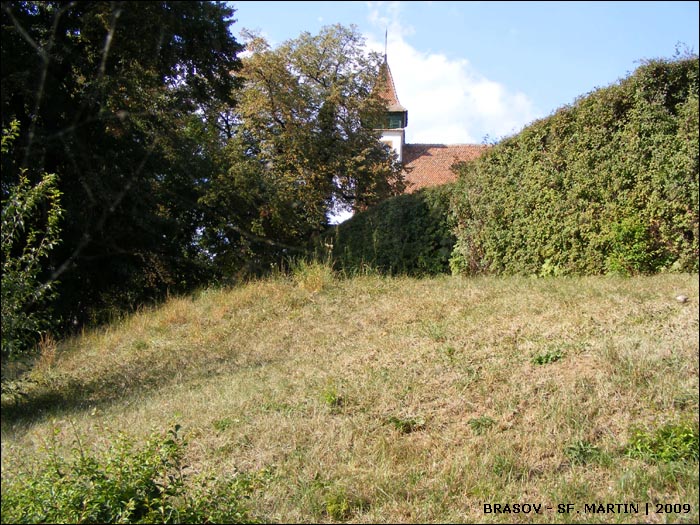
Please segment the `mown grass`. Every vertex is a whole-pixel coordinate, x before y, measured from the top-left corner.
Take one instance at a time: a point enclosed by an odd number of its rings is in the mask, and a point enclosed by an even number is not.
[[[2,398],[2,484],[41,460],[41,445],[50,434],[67,453],[77,432],[87,444],[99,444],[117,430],[144,441],[153,431],[180,424],[189,444],[185,461],[191,472],[223,478],[242,471],[265,479],[247,503],[251,517],[268,522],[506,522],[569,523],[698,522],[698,276],[670,274],[647,277],[525,278],[389,278],[371,275],[340,279],[323,266],[300,266],[292,278],[278,277],[227,290],[209,290],[139,313],[110,326],[46,348],[21,396]],[[484,503],[543,503],[542,514],[484,514]],[[683,429],[672,434],[685,450],[683,457],[667,452],[630,454],[630,449],[645,451],[669,432],[663,429]],[[585,514],[583,504],[640,503],[640,514]],[[644,515],[645,503],[690,503],[690,513]],[[578,513],[556,513],[559,504],[573,503]],[[689,296],[686,303],[675,301],[678,294]]]

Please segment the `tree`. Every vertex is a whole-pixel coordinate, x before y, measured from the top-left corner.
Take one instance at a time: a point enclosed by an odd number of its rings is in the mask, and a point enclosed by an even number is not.
[[[213,136],[235,100],[240,47],[229,31],[234,10],[219,2],[14,2],[2,3],[2,76],[0,97],[3,128],[16,117],[22,126],[15,154],[3,159],[2,193],[4,199],[20,181],[5,165],[28,169],[28,173],[61,173],[59,184],[65,210],[63,244],[52,252],[47,268],[53,265],[52,278],[61,277],[60,306],[66,317],[88,318],[97,308],[132,306],[161,295],[168,289],[181,289],[207,276],[196,241],[202,218],[199,201],[224,141],[200,141],[201,136]]]
[[[7,198],[2,201],[1,223],[2,269],[1,307],[2,317],[0,354],[3,361],[22,353],[34,342],[37,335],[50,326],[50,319],[46,311],[41,308],[54,292],[54,281],[42,282],[40,276],[43,260],[60,241],[59,223],[61,218],[60,193],[56,186],[57,176],[49,174],[43,174],[39,183],[34,186],[30,185],[25,169],[19,175],[19,183],[11,188]],[[8,129],[2,131],[2,155],[9,153],[11,145],[18,135],[19,123],[13,120]]]
[[[208,205],[211,222],[206,234],[210,250],[221,258],[232,258],[232,254],[255,253],[259,264],[269,263],[279,256],[301,250],[310,238],[324,230],[328,223],[328,212],[331,207],[361,209],[403,190],[404,184],[400,164],[391,150],[381,143],[377,131],[385,111],[385,103],[375,90],[381,58],[376,54],[365,55],[363,39],[355,27],[335,25],[323,28],[317,36],[305,33],[273,50],[262,37],[247,34],[249,56],[244,59],[240,74],[244,82],[239,104],[234,138],[227,146],[229,169],[216,177],[203,201]]]

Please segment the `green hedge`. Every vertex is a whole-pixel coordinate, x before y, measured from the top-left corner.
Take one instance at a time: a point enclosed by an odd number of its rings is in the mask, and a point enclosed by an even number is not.
[[[698,271],[698,57],[649,61],[620,83],[593,92],[491,148],[483,157],[460,167],[452,208],[458,238],[451,260],[452,271],[463,273],[492,273],[545,275],[622,273],[627,275],[665,271]]]
[[[455,240],[448,223],[449,205],[452,185],[443,185],[391,198],[355,216],[334,228],[325,238],[326,246],[332,245],[332,257],[335,268],[353,274],[369,269],[391,274],[428,275],[449,272],[449,260]]]

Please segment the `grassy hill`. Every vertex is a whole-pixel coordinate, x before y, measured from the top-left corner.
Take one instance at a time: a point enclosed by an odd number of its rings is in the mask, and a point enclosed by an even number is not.
[[[57,344],[47,340],[30,378],[2,395],[2,470],[3,522],[10,495],[33,472],[78,448],[85,454],[106,449],[120,431],[138,447],[177,424],[187,443],[180,468],[190,484],[203,477],[244,479],[246,518],[270,522],[508,522],[569,523],[698,522],[698,275],[668,274],[644,277],[507,278],[487,277],[388,278],[370,275],[341,280],[323,266],[305,266],[290,277],[269,278],[230,290],[209,290],[144,311],[106,327]],[[484,514],[484,504],[543,504],[539,514]],[[640,513],[616,514],[583,512],[618,503],[637,503]],[[656,514],[657,504],[679,504],[680,513]],[[574,504],[572,514],[557,513],[557,504]],[[220,501],[236,497],[226,492]]]

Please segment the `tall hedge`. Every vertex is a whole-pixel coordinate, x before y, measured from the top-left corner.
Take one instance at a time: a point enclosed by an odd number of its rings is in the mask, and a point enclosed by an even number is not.
[[[630,275],[668,271],[698,272],[698,56],[673,60],[650,60],[625,79],[609,87],[599,89],[524,129],[521,133],[498,144],[474,162],[461,165],[452,203],[457,239],[451,262],[453,272],[470,273],[536,274],[540,275],[621,273]]]
[[[368,268],[390,274],[428,275],[449,272],[449,260],[455,240],[448,222],[451,185],[444,185],[420,190],[414,193],[401,195],[388,199],[333,228],[326,238],[326,246],[332,246],[332,257],[336,268],[352,274]]]

